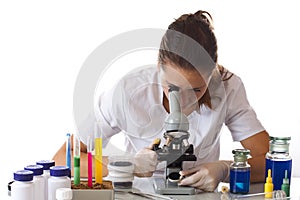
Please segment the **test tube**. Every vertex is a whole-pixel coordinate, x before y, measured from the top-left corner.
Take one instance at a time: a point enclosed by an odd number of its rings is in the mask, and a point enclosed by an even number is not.
[[[80,183],[80,139],[78,134],[76,134],[75,133],[73,141],[74,140],[73,150],[74,156],[73,155],[74,159],[74,185],[79,185]]]
[[[66,166],[68,166],[71,172],[71,135],[72,134],[68,133],[66,135]]]
[[[92,172],[93,168],[92,159],[93,159],[92,156],[92,150],[93,152],[92,143],[92,137],[90,136],[89,135],[87,141],[87,145],[88,161],[88,187],[92,188],[93,185],[92,180],[93,177]]]
[[[95,147],[95,182],[101,184],[102,184],[102,132],[100,126],[100,125],[97,121],[94,126],[94,133],[95,137],[94,141]]]

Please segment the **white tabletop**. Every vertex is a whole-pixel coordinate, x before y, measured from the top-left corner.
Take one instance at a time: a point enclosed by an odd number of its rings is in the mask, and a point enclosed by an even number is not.
[[[219,190],[215,192],[201,192],[197,193],[194,195],[163,195],[166,197],[172,197],[173,199],[184,200],[195,200],[199,199],[203,200],[220,199],[225,199],[221,192],[219,192],[222,185],[224,185],[228,186],[228,184],[224,183],[220,183],[219,187]],[[141,192],[142,193],[153,193],[155,194],[153,186],[153,178],[137,178],[135,177],[133,184],[133,191]],[[300,183],[300,178],[297,178],[293,177],[291,182],[292,182],[290,191],[291,197],[290,199],[295,200],[299,200],[300,198],[300,191],[299,187]],[[115,199],[117,200],[130,199],[147,199],[140,196],[135,195],[126,193],[127,192],[116,192],[115,195]],[[264,185],[263,183],[258,183],[260,184],[251,184],[249,194],[262,193],[264,188],[263,189]],[[248,200],[258,200],[262,199],[265,200],[264,195],[259,195],[261,196],[245,197],[241,199]],[[153,199],[163,199],[158,197],[156,198]]]
[[[173,199],[182,200],[210,200],[214,199],[229,200],[230,198],[228,199],[224,198],[224,194],[223,197],[221,192],[219,192],[222,185],[229,186],[229,184],[224,183],[220,183],[220,184],[217,191],[215,192],[201,192],[197,193],[194,195],[164,195],[162,196],[166,198],[168,197],[172,197]],[[139,178],[135,177],[134,180],[133,185],[133,189],[129,191],[155,194],[153,184],[153,178]],[[299,187],[300,183],[300,177],[292,177],[291,184],[290,194],[291,198],[288,199],[295,200],[300,200],[300,191]],[[128,191],[123,191],[125,192],[115,192],[115,199],[118,200],[124,200],[131,199],[135,200],[146,199],[148,199],[143,197],[128,193]],[[262,183],[258,183],[260,184],[251,184],[250,186],[250,190],[249,194],[262,193],[263,191],[264,184]],[[241,198],[244,200],[265,200],[264,195],[259,195],[261,196],[247,197]],[[164,198],[162,198],[158,197],[152,199],[156,199],[160,200]],[[8,195],[6,199],[11,200],[11,199]]]

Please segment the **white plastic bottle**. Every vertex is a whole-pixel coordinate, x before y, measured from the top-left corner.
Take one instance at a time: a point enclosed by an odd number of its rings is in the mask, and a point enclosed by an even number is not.
[[[44,199],[47,200],[48,198],[48,180],[50,176],[50,167],[55,166],[55,161],[53,160],[41,160],[35,163],[38,165],[42,165],[43,167],[43,175],[45,183],[45,195]]]
[[[69,176],[69,167],[65,166],[52,166],[54,167],[50,167],[50,177],[48,180],[48,200],[56,200],[56,190],[59,188],[71,188],[71,179],[67,176]]]
[[[58,188],[56,191],[56,199],[59,200],[72,200],[72,189],[70,188]]]
[[[12,200],[34,200],[34,193],[33,176],[33,172],[28,170],[20,170],[15,172],[14,173],[14,181],[11,186],[11,196]]]
[[[43,176],[43,166],[41,165],[29,165],[23,168],[26,170],[28,170],[33,172],[33,176],[34,192],[34,199],[37,200],[45,200],[45,180]]]

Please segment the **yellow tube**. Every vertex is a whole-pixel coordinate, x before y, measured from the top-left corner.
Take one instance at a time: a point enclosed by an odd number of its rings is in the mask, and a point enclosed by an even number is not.
[[[102,138],[95,138],[95,182],[101,184],[102,184],[102,175],[103,177],[102,172]]]

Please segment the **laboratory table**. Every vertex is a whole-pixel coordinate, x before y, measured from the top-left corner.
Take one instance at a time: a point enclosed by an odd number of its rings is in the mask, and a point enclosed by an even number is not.
[[[195,195],[163,195],[166,197],[171,197],[175,200],[175,199],[180,200],[210,200],[219,199],[226,200],[220,191],[222,185],[223,186],[229,186],[229,184],[225,183],[220,183],[219,188],[218,186],[218,191],[214,192],[198,192],[197,191]],[[134,190],[141,193],[156,193],[154,192],[153,183],[153,178],[139,178],[135,177],[133,184],[133,190]],[[299,190],[300,182],[300,176],[299,178],[293,177],[291,181],[292,182],[290,192],[291,194],[289,199],[294,200],[300,200],[300,188]],[[148,199],[137,195],[128,193],[124,191],[122,192],[123,191],[119,192],[115,192],[115,199],[117,200],[134,199],[132,200]],[[258,183],[256,184],[251,184],[249,194],[262,193],[264,188],[264,184],[262,183]],[[256,200],[265,199],[263,194],[259,196],[247,197],[242,198],[240,199],[247,200]],[[157,198],[153,198],[153,199],[157,199],[159,200],[164,198],[155,197]]]
[[[162,197],[158,197],[148,198],[139,196],[135,194],[129,193],[127,192],[142,193],[146,193],[155,194],[153,184],[153,178],[141,178],[135,177],[133,183],[133,189],[127,190],[115,191],[114,198],[116,200],[126,200],[130,199],[134,200],[153,199],[161,200],[165,199],[182,200],[219,200],[217,199],[224,200],[238,199],[247,200],[265,200],[264,195],[250,197],[236,198],[226,198],[220,191],[222,186],[230,187],[228,183],[220,183],[218,189],[214,192],[197,192],[193,195],[161,195]],[[300,200],[300,177],[292,177],[291,184],[290,192],[291,196],[290,200]],[[259,183],[257,184],[251,184],[249,194],[263,193],[264,183]],[[7,198],[8,200],[12,200],[8,195]],[[89,200],[88,198],[85,200]]]

